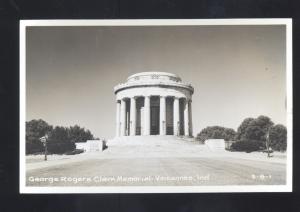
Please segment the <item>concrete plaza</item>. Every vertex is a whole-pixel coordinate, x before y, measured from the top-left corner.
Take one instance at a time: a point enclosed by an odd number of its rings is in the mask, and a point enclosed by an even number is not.
[[[182,186],[209,185],[283,185],[286,181],[286,158],[284,154],[276,154],[271,158],[267,158],[265,153],[212,152],[203,145],[184,142],[181,144],[175,143],[166,145],[132,146],[112,146],[102,152],[86,153],[76,155],[66,156],[50,155],[48,161],[43,161],[43,156],[27,156],[26,161],[26,185],[29,186],[138,186],[174,186],[178,185]]]

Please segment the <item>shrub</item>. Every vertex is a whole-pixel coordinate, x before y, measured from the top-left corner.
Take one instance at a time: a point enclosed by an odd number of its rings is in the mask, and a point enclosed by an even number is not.
[[[61,141],[53,140],[49,140],[47,147],[49,154],[64,154],[64,153],[69,151],[73,151],[76,147],[75,143],[67,141]]]
[[[240,141],[236,142],[231,145],[231,149],[235,151],[241,151],[249,153],[251,152],[260,150],[262,145],[261,142],[261,141],[254,140],[251,140],[247,141]]]
[[[83,128],[77,125],[68,127],[62,127],[58,126],[54,127],[50,125],[46,122],[41,119],[36,120],[32,120],[26,123],[26,154],[32,154],[40,152],[44,152],[45,149],[42,143],[39,139],[43,136],[48,135],[47,146],[49,154],[62,154],[69,151],[73,151],[75,148],[75,142],[84,142],[94,139],[93,135],[90,131]]]
[[[238,151],[244,151],[248,152],[255,151],[266,148],[266,141],[267,135],[269,128],[273,126],[274,124],[269,117],[261,115],[262,116],[260,116],[256,118],[247,118],[242,122],[238,128],[236,136],[237,143],[232,146],[232,149]]]
[[[226,141],[234,140],[236,132],[232,129],[219,126],[210,126],[201,130],[201,131],[197,136],[197,140],[198,140],[202,143],[203,143],[208,139],[223,139]]]
[[[270,134],[269,132],[270,142],[270,146],[273,150],[280,151],[285,151],[287,147],[287,131],[286,127],[280,124],[278,124],[270,128]]]
[[[32,154],[39,153],[44,151],[44,147],[42,143],[37,139],[26,143],[26,154]]]
[[[33,154],[37,152],[41,152],[44,151],[44,147],[40,140],[39,141],[40,137],[45,136],[45,134],[52,130],[53,127],[46,122],[41,119],[36,120],[35,118],[34,120],[33,120],[26,122],[26,154]]]
[[[84,152],[84,150],[82,149],[74,149],[76,150],[66,152],[65,154],[67,155],[71,155],[80,154]]]
[[[244,120],[238,128],[238,130],[236,136],[236,140],[238,141],[242,141],[246,142],[251,141],[260,141],[261,146],[262,148],[266,146],[265,144],[266,142],[266,137],[268,130],[272,125],[273,127],[273,123],[269,117],[265,116],[260,116],[256,118],[248,118],[244,119]]]

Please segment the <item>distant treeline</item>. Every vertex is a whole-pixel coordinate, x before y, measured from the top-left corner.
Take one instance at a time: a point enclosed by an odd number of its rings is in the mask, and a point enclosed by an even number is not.
[[[26,123],[26,154],[30,154],[39,153],[44,151],[44,147],[40,139],[47,134],[48,136],[47,149],[50,154],[61,154],[75,150],[75,142],[85,142],[89,140],[95,139],[93,135],[90,131],[83,128],[77,125],[68,127],[56,126],[54,127],[41,119],[37,120],[32,120]]]
[[[226,141],[235,141],[231,146],[231,150],[238,151],[244,151],[248,152],[266,149],[267,139],[269,139],[269,143],[272,150],[279,151],[285,151],[287,146],[287,130],[285,126],[280,124],[274,125],[274,124],[269,117],[262,115],[256,118],[248,118],[244,119],[238,128],[236,133],[234,129],[217,126],[212,126],[204,128],[197,136],[197,139],[202,142],[208,139],[223,139]]]

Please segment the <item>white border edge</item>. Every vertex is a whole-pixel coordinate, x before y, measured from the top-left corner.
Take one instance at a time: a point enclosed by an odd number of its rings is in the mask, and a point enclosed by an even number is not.
[[[148,26],[173,25],[171,26],[180,25],[185,25],[189,26],[194,25],[284,25],[289,23],[290,18],[278,18],[274,19],[270,18],[261,19],[257,18],[251,19],[134,19],[125,19],[119,20],[115,19],[97,20],[73,20],[67,19],[61,20],[55,19],[57,20],[20,20],[27,26]]]
[[[26,27],[28,22],[26,20],[26,22],[21,20],[20,22],[19,29],[20,34],[19,41],[20,50],[19,51],[20,62],[19,64],[20,68],[19,77],[20,75],[19,81],[20,79],[19,86],[20,104],[19,115],[20,118],[19,123],[19,130],[20,128],[19,137],[19,149],[20,147],[19,163],[20,167],[19,172],[19,178],[20,176],[19,183],[19,189],[20,193],[26,192],[25,184],[26,180],[26,168],[25,170],[26,164],[25,152],[26,136],[25,122],[26,120],[25,116],[26,114]]]
[[[19,192],[26,194],[33,193],[37,194],[52,193],[50,194],[59,193],[228,193],[235,192],[239,193],[262,192],[292,192],[292,185],[293,147],[293,136],[292,123],[293,119],[292,96],[292,18],[281,18],[279,19],[192,19],[172,19],[120,20],[20,20],[20,68],[20,86],[19,90],[20,94],[20,124],[19,131],[20,156],[19,161],[20,165],[19,182]],[[287,104],[287,154],[286,185],[256,186],[258,185],[244,186],[165,186],[141,187],[137,186],[107,187],[26,187],[26,176],[25,143],[26,99],[26,27],[29,26],[160,26],[169,25],[173,26],[178,25],[231,25],[286,25],[286,60]]]
[[[287,96],[286,100],[287,116],[287,166],[286,171],[287,171],[286,175],[287,185],[292,193],[293,175],[293,122],[293,80],[292,73],[293,75],[292,66],[293,68],[292,61],[293,58],[292,53],[292,19],[288,19],[286,25],[286,86],[287,90],[286,91]]]

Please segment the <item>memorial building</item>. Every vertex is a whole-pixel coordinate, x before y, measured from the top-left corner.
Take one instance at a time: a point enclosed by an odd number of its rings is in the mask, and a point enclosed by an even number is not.
[[[163,72],[141,72],[128,77],[127,81],[114,87],[114,91],[116,96],[116,137],[127,136],[158,135],[193,136],[192,121],[192,95],[194,91],[193,87],[189,84],[183,83],[180,77],[174,74]]]

